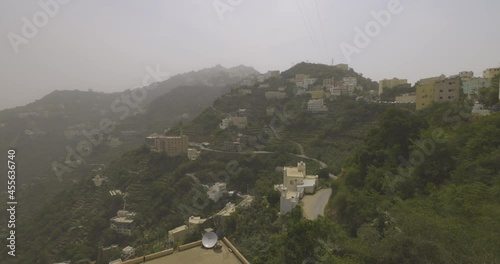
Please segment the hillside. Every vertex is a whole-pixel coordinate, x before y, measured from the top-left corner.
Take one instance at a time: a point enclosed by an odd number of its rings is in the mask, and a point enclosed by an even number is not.
[[[363,75],[354,71],[354,69],[350,68],[347,71],[336,67],[331,65],[308,63],[302,62],[295,65],[282,73],[283,78],[287,79],[294,78],[296,74],[307,74],[314,78],[324,79],[333,77],[336,80],[341,80],[345,77],[355,77],[359,85],[363,87],[365,91],[374,90],[378,90],[378,83],[374,81],[369,78],[363,77]]]
[[[95,245],[105,246],[113,243],[134,245],[144,254],[164,246],[165,231],[182,223],[189,215],[194,214],[206,217],[221,209],[226,202],[208,203],[201,211],[191,204],[179,209],[175,204],[181,201],[189,201],[193,195],[206,195],[195,182],[184,174],[193,172],[203,184],[211,185],[216,181],[211,175],[224,171],[227,163],[237,162],[239,173],[230,175],[228,188],[260,197],[271,193],[273,184],[280,183],[281,177],[275,170],[276,166],[291,165],[306,158],[312,173],[320,173],[328,179],[328,172],[339,173],[342,162],[350,151],[359,143],[377,115],[387,107],[344,99],[330,104],[334,111],[326,115],[314,115],[307,113],[305,106],[308,96],[299,96],[277,101],[267,101],[264,97],[264,92],[253,87],[254,93],[249,96],[239,96],[237,88],[220,97],[220,92],[230,89],[222,87],[217,89],[211,87],[182,86],[152,101],[147,110],[126,119],[118,126],[118,130],[132,130],[142,131],[133,137],[142,140],[150,131],[160,132],[168,126],[170,117],[179,117],[186,113],[199,111],[208,100],[219,97],[213,104],[192,120],[184,117],[169,133],[177,134],[181,130],[196,142],[206,141],[221,152],[204,152],[200,159],[194,162],[181,158],[174,159],[150,152],[144,148],[135,149],[112,162],[100,174],[108,179],[101,188],[94,187],[91,179],[96,173],[89,170],[80,172],[88,175],[50,201],[35,218],[24,223],[36,239],[20,238],[21,243],[29,243],[36,250],[31,253],[19,252],[29,262],[37,260],[43,263],[64,259],[81,260],[86,256],[95,259],[97,253]],[[110,197],[109,190],[119,189],[127,193],[127,208],[138,213],[139,232],[128,238],[109,231],[109,219],[123,204],[122,198]],[[221,119],[229,115],[237,115],[240,108],[245,108],[249,123],[248,128],[220,130],[219,125]],[[230,140],[243,133],[245,145],[240,154],[225,151],[224,141]],[[295,114],[287,121],[276,119],[283,111]],[[265,115],[267,106],[274,106],[278,111],[274,117]],[[284,127],[272,135],[269,126],[275,126],[283,122]],[[318,158],[330,167],[321,171],[320,164],[313,158]],[[253,150],[268,151],[273,153],[253,155]],[[207,89],[211,89],[207,96],[198,96]],[[92,161],[98,162],[100,158],[92,157]],[[303,148],[305,156],[299,156]],[[359,115],[356,119],[349,117]],[[148,237],[156,237],[152,241]]]
[[[186,73],[175,75],[164,81],[152,84],[153,88],[147,87],[148,91],[147,96],[143,102],[143,106],[150,103],[158,97],[166,94],[179,86],[196,86],[219,87],[227,86],[240,81],[242,79],[248,76],[260,74],[260,73],[251,67],[241,65],[230,68],[226,68],[220,65],[215,66],[210,68],[206,68],[198,71],[193,71]]]
[[[23,176],[18,179],[18,200],[24,205],[17,210],[20,219],[32,221],[43,204],[51,200],[54,195],[69,188],[85,179],[96,170],[100,170],[113,160],[143,144],[145,136],[153,132],[160,132],[182,120],[188,120],[194,117],[223,92],[227,90],[226,86],[185,85],[175,88],[153,100],[151,106],[144,104],[140,106],[131,96],[131,91],[110,94],[90,91],[56,91],[26,106],[0,111],[0,150],[6,152],[7,147],[18,148],[18,161],[25,165],[19,166],[18,174]],[[202,80],[212,77],[222,83],[240,80],[240,76],[245,76],[246,67],[240,66],[230,70],[220,67],[200,71],[200,76],[195,72],[185,75]],[[101,128],[103,122],[114,122],[110,132],[104,132]],[[177,83],[188,82],[186,78],[177,77]],[[96,140],[92,144],[87,140]],[[165,83],[172,83],[168,79]],[[164,84],[157,84],[161,88]]]
[[[169,246],[166,231],[185,223],[189,216],[213,217],[206,224],[222,230],[252,263],[495,263],[500,260],[497,252],[500,209],[497,201],[500,197],[499,150],[500,115],[496,114],[486,117],[472,118],[468,103],[453,103],[437,104],[419,112],[406,105],[372,103],[346,96],[326,101],[329,112],[320,114],[307,112],[308,94],[295,95],[293,85],[285,81],[284,74],[279,78],[269,80],[271,91],[285,84],[286,99],[266,99],[264,90],[256,86],[247,88],[252,93],[242,94],[238,84],[222,96],[217,95],[229,86],[213,91],[214,104],[202,110],[199,98],[190,98],[177,112],[168,113],[170,105],[175,105],[175,97],[160,97],[151,103],[149,110],[128,120],[127,126],[152,131],[169,123],[161,118],[182,115],[182,107],[192,108],[196,105],[200,114],[192,119],[183,118],[169,130],[168,134],[186,133],[192,143],[208,143],[197,160],[192,161],[183,156],[174,158],[152,152],[144,145],[127,152],[98,172],[87,171],[87,176],[54,198],[37,213],[34,219],[23,222],[27,232],[19,238],[19,242],[32,250],[19,249],[19,258],[26,263],[51,263],[63,260],[87,262],[98,258],[97,248],[113,244],[136,247],[138,255],[156,252]],[[333,188],[325,216],[314,221],[303,219],[301,207],[279,218],[279,194],[272,187],[282,181],[282,173],[276,167],[294,165],[299,161],[307,161],[307,173],[320,175],[320,188]],[[211,185],[216,182],[226,182],[228,190],[256,197],[250,207],[238,209],[229,217],[215,216],[228,202],[238,203],[242,200],[239,196],[226,197],[215,203],[208,199],[204,185]],[[131,236],[123,236],[110,229],[109,219],[124,207],[137,213],[136,227]],[[247,118],[248,124],[244,127],[220,128],[221,119],[237,116]],[[208,87],[184,86],[178,88],[177,95],[192,96]],[[106,179],[100,187],[95,186],[92,179],[97,173]],[[200,233],[196,232],[186,238],[185,243],[199,239]],[[112,196],[110,190],[121,190],[126,196]],[[275,110],[271,116],[266,111],[271,107]],[[237,149],[232,145],[236,140],[239,144]]]

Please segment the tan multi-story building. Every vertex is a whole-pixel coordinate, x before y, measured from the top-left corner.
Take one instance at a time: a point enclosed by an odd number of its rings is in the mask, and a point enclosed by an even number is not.
[[[424,108],[430,105],[434,102],[439,102],[454,101],[458,100],[460,96],[460,92],[462,83],[460,77],[446,78],[443,74],[441,76],[423,79],[417,82],[416,86],[416,109],[419,110]]]
[[[188,150],[188,145],[189,141],[188,136],[184,135],[176,136],[166,136],[154,134],[147,138],[151,150],[158,152],[165,152],[169,157],[187,154]]]
[[[328,79],[323,79],[323,86],[330,88],[330,87],[334,87],[334,79],[333,77]]]
[[[458,73],[458,74],[450,76],[449,78],[453,78],[458,77],[463,81],[461,82],[472,79],[474,77],[474,73],[471,71],[462,71]]]
[[[490,78],[490,79],[495,77],[495,76],[500,74],[500,67],[498,68],[490,68],[483,71],[483,78]]]
[[[449,78],[439,81],[438,80],[435,84],[434,91],[434,102],[438,102],[456,101],[458,100],[460,96],[460,92],[462,84],[460,77],[456,77],[454,78]]]
[[[379,93],[378,91],[379,96],[387,89],[391,89],[399,85],[408,84],[407,79],[403,79],[394,78],[390,79],[384,79],[379,82]]]

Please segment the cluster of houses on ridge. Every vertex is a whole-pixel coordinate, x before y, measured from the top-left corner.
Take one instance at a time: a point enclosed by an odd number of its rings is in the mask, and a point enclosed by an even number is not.
[[[403,103],[408,102],[415,103],[418,110],[425,108],[434,103],[453,101],[458,101],[462,93],[474,101],[479,95],[479,91],[483,88],[491,87],[491,82],[494,77],[500,73],[500,67],[498,68],[490,68],[483,71],[482,77],[474,77],[473,71],[463,71],[451,76],[447,76],[443,75],[421,79],[415,83],[416,92],[414,93],[397,96],[395,101]],[[406,79],[392,78],[379,81],[379,96],[385,91],[396,87],[411,86]],[[489,114],[481,109],[474,109],[472,113],[483,114]],[[500,100],[500,91],[499,98]]]
[[[353,96],[362,92],[364,88],[358,84],[357,78],[350,76],[344,77],[340,80],[335,80],[333,76],[329,78],[322,79],[314,78],[309,75],[299,73],[287,81],[292,84],[295,95],[310,94],[311,98],[308,102],[307,107],[307,111],[314,113],[320,113],[329,112],[324,99],[335,99],[342,95],[348,95]],[[287,91],[287,86],[279,86],[275,87],[265,82],[272,77],[280,77],[279,71],[271,71],[266,74],[248,77],[239,84],[238,90],[238,94],[243,96],[252,94],[252,88],[262,89],[266,100],[276,100],[283,99],[288,97]],[[333,67],[347,71],[349,70],[348,64],[338,64]],[[272,115],[274,111],[273,107],[266,108],[266,115]]]

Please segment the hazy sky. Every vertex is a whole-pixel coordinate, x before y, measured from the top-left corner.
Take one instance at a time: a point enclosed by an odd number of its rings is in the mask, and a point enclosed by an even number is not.
[[[0,84],[1,90],[0,109],[25,104],[41,97],[57,89],[91,89],[108,92],[119,91],[139,86],[147,72],[145,67],[159,65],[162,71],[175,74],[221,64],[228,67],[244,64],[263,72],[272,69],[284,70],[301,61],[330,64],[333,58],[335,63],[348,62],[340,47],[341,42],[355,47],[355,26],[364,31],[366,25],[373,25],[372,11],[388,10],[389,0],[216,0],[151,0],[58,0],[69,3],[53,5],[54,0],[28,1],[4,0],[0,2]],[[465,70],[472,70],[479,76],[484,68],[500,66],[500,15],[500,0],[465,1],[461,0],[400,0],[399,12],[391,14],[391,21],[370,37],[370,43],[350,56],[350,66],[367,77],[377,80],[394,77],[408,78],[412,83],[420,78],[444,74],[449,75]],[[26,19],[30,23],[36,22],[37,34],[25,29]],[[39,3],[53,3],[47,12]]]

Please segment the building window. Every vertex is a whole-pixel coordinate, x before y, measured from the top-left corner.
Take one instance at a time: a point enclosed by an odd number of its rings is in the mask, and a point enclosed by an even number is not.
[[[443,97],[439,97],[439,99],[443,99]]]

